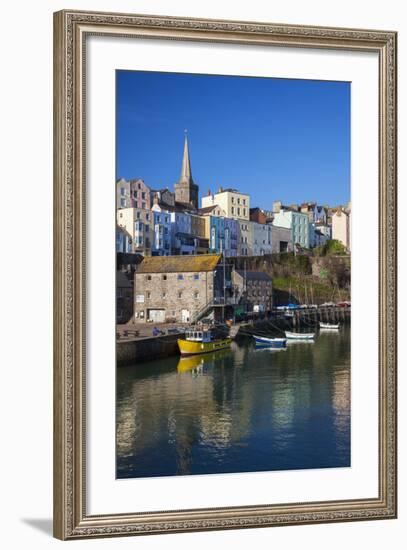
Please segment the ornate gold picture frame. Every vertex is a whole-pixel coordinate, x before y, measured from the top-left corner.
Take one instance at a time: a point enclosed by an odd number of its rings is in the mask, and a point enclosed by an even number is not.
[[[71,11],[55,12],[54,22],[54,536],[61,539],[212,530],[330,522],[396,518],[397,509],[396,461],[396,154],[396,33],[388,31],[312,27],[262,23]],[[377,298],[379,303],[378,380],[378,498],[298,503],[241,506],[129,513],[113,513],[99,516],[87,514],[86,427],[86,238],[86,140],[84,83],[87,68],[85,61],[86,39],[93,35],[104,36],[234,44],[308,48],[377,53],[379,62],[378,94],[379,98],[379,194],[377,201],[379,216],[379,286]]]

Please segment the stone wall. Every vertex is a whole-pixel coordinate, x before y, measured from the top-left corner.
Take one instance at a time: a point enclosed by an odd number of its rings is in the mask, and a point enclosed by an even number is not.
[[[153,338],[149,338],[141,340],[137,340],[125,342],[117,342],[116,347],[117,366],[132,365],[144,361],[170,356],[178,355],[179,351],[177,341],[180,335],[168,335]]]
[[[182,322],[187,320],[181,315],[183,310],[189,311],[189,319],[206,304],[213,300],[214,290],[214,272],[205,272],[169,273],[165,274],[161,273],[143,274],[135,272],[134,285],[135,302],[134,306],[135,316],[135,322],[148,320],[148,310],[155,309],[165,309],[165,322]]]

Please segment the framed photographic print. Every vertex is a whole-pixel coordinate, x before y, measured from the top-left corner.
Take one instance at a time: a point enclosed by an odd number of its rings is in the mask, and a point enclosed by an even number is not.
[[[54,20],[54,232],[55,244],[54,267],[54,535],[61,539],[396,518],[396,32],[70,11],[56,12]]]

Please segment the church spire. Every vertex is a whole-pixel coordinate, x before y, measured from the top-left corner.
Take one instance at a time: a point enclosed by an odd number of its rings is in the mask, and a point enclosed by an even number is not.
[[[187,134],[187,130],[185,130],[184,148],[182,166],[180,178],[179,183],[193,183],[189,154],[188,139]]]
[[[189,152],[189,147],[187,133],[185,129],[184,147],[180,179],[174,186],[175,196],[175,201],[185,205],[189,205],[196,209],[198,208],[198,200],[199,188],[193,181],[190,161]]]

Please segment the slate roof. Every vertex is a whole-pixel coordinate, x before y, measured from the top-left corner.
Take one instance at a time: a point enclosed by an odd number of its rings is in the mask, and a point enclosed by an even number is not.
[[[263,272],[257,271],[252,271],[236,270],[237,273],[244,279],[246,274],[246,280],[250,280],[265,281],[271,282],[272,280],[270,276]]]
[[[205,254],[203,255],[158,256],[145,257],[143,261],[138,268],[137,273],[172,273],[195,272],[207,272],[212,271],[215,269],[221,258],[221,254]]]
[[[121,288],[132,288],[132,286],[131,282],[128,278],[123,272],[117,270],[116,275],[116,287]]]
[[[218,205],[214,204],[216,205],[213,205],[205,207],[198,209],[198,213],[199,215],[203,215],[211,213],[215,208],[218,208]]]

